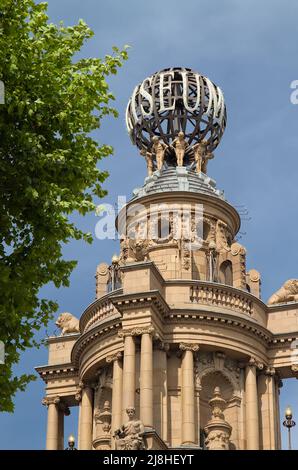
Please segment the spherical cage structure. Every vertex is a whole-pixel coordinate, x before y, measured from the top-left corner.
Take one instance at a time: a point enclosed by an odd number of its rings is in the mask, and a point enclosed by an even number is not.
[[[175,67],[162,70],[145,79],[142,83],[136,86],[128,103],[126,113],[126,126],[132,141],[140,149],[150,149],[152,136],[158,136],[165,144],[170,145],[181,130],[184,134],[187,143],[191,146],[203,140],[208,141],[208,151],[212,151],[216,148],[220,141],[226,126],[226,109],[222,90],[207,78],[188,68]]]

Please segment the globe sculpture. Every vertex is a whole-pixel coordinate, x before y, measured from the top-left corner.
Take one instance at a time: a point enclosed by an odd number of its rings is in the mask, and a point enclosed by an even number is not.
[[[226,109],[222,90],[207,78],[188,68],[175,67],[162,70],[147,78],[135,88],[129,101],[126,112],[126,126],[132,142],[140,149],[142,155],[151,160],[152,168],[148,168],[149,172],[155,169],[161,169],[164,163],[175,166],[184,166],[200,159],[198,166],[198,171],[202,171],[202,165],[204,154],[212,158],[212,153],[219,143],[226,126]]]

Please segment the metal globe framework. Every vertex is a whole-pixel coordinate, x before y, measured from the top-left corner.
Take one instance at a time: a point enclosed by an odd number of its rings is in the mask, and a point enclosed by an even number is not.
[[[216,148],[220,141],[226,126],[226,109],[222,90],[207,78],[188,68],[175,67],[162,70],[147,78],[135,88],[127,106],[126,115],[126,126],[132,141],[140,149],[150,150],[152,137],[158,136],[166,145],[170,145],[177,136],[179,132],[183,132],[190,149],[194,145],[203,141],[207,142],[208,151],[211,152]]]

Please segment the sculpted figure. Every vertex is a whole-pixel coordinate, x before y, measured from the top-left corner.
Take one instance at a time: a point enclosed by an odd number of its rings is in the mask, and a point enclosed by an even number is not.
[[[286,281],[281,288],[270,297],[267,304],[271,305],[279,303],[284,303],[292,301],[297,301],[298,303],[298,279],[291,279],[287,281]]]
[[[207,169],[208,161],[214,158],[214,154],[210,153],[212,152],[207,152],[205,156],[203,157],[202,166],[202,172],[205,174],[207,174]]]
[[[161,140],[159,140],[158,136],[154,136],[152,139],[152,149],[154,154],[156,155],[157,167],[158,170],[162,170],[161,169],[163,165],[165,152],[168,146]]]
[[[177,165],[179,167],[183,166],[183,162],[186,149],[187,149],[188,145],[184,137],[184,132],[180,131],[177,138],[173,141],[172,146],[175,150]]]
[[[141,155],[145,157],[147,165],[147,170],[148,176],[151,176],[153,172],[153,164],[152,153],[146,150],[147,149],[142,149],[140,152]]]
[[[129,407],[125,410],[128,416],[128,422],[123,425],[117,430],[115,432],[116,446],[116,450],[141,450],[145,449],[144,438],[143,439],[144,431],[144,427],[143,423],[139,420],[135,418],[135,407]]]
[[[55,324],[61,329],[61,334],[62,336],[70,333],[79,333],[79,320],[70,313],[66,312],[60,314]]]
[[[196,164],[196,172],[199,173],[202,171],[202,167],[203,159],[205,156],[207,152],[207,141],[204,140],[200,142],[193,146],[194,156],[194,157]]]

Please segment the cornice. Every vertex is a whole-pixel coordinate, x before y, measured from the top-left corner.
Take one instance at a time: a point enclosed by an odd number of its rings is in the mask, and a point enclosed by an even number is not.
[[[102,305],[109,300],[114,296],[122,292],[122,288],[121,288],[107,294],[97,299],[93,302],[85,309],[80,318],[79,324],[80,332],[83,333],[86,326],[89,321],[96,312],[100,307]]]
[[[112,301],[116,308],[122,313],[125,311],[129,310],[133,307],[153,307],[156,311],[159,314],[163,317],[170,311],[170,307],[164,299],[158,290],[152,290],[150,291],[142,292],[127,294],[118,295],[113,297]]]
[[[109,336],[122,327],[119,318],[115,318],[107,321],[91,330],[89,330],[85,333],[81,335],[77,342],[75,343],[71,353],[71,360],[75,367],[79,368],[79,359],[83,350],[90,346],[93,342],[99,338],[105,338]]]
[[[270,347],[279,347],[282,345],[288,345],[288,344],[298,340],[298,330],[297,332],[289,333],[273,334],[270,343]]]
[[[140,261],[142,262],[137,262],[127,263],[121,266],[120,270],[124,273],[129,271],[133,271],[140,270],[146,268],[148,268],[154,273],[156,277],[158,277],[159,281],[162,285],[166,282],[163,277],[155,263],[152,261]]]
[[[283,303],[271,305],[267,305],[266,303],[267,309],[268,314],[273,313],[286,310],[298,309],[298,302],[289,302],[287,303]]]
[[[78,369],[71,363],[67,363],[69,364],[62,364],[43,366],[35,367],[35,369],[38,373],[42,380],[46,383],[51,380],[54,379],[54,380],[60,378],[69,378],[78,376]]]
[[[118,230],[118,220],[122,218],[124,213],[130,205],[135,204],[159,203],[168,202],[175,203],[175,199],[177,202],[186,201],[192,201],[205,204],[225,212],[233,222],[233,230],[235,234],[239,231],[241,223],[240,217],[236,209],[228,202],[215,196],[208,194],[185,191],[163,191],[165,192],[151,194],[140,197],[136,200],[132,199],[122,208],[115,221],[116,227]]]
[[[214,313],[210,311],[208,312],[195,312],[191,310],[187,309],[176,309],[170,311],[166,318],[170,320],[173,323],[177,323],[181,324],[181,319],[191,322],[195,321],[205,323],[219,324],[234,328],[241,329],[259,337],[264,343],[268,344],[272,338],[270,331],[260,325],[256,322],[249,319],[240,318],[234,315],[230,315],[225,313]]]

